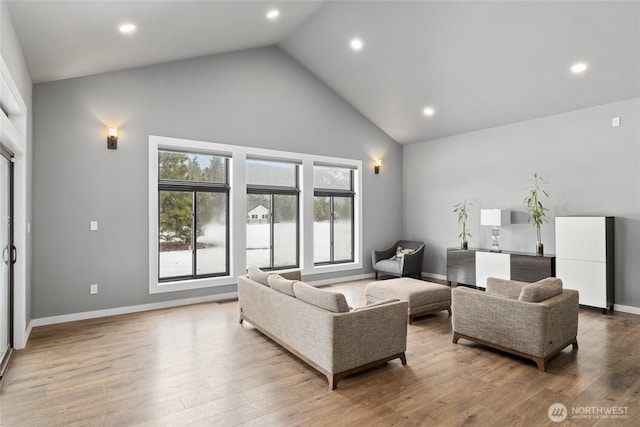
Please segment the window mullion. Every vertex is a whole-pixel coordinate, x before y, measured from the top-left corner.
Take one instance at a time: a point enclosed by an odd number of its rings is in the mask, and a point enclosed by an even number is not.
[[[197,275],[197,268],[196,264],[197,260],[196,253],[196,231],[197,221],[196,214],[197,216],[196,195],[196,191],[192,191],[192,214],[191,237],[191,243],[192,249],[191,253],[192,257],[192,276],[195,278]]]
[[[330,263],[334,263],[335,262],[334,253],[334,222],[335,218],[334,211],[334,196],[330,196],[330,231],[329,229],[330,235]]]
[[[275,264],[274,259],[274,233],[275,229],[274,225],[275,209],[275,198],[273,193],[271,193],[270,196],[271,209],[270,222],[270,268],[273,269]]]

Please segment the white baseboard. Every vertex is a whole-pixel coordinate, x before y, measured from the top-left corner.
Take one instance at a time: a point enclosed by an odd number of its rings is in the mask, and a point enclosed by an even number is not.
[[[152,310],[193,304],[233,299],[237,299],[237,292],[232,292],[228,293],[207,296],[154,303],[100,310],[76,313],[33,319],[31,320],[26,336],[25,343],[28,341],[28,337],[33,327],[97,318]],[[374,277],[373,273],[366,274],[307,282],[314,286],[322,286],[340,282],[360,280]]]
[[[447,276],[433,273],[422,272],[421,275],[421,277],[426,278],[430,278],[447,281]]]
[[[626,306],[622,305],[614,304],[614,311],[616,311],[633,314],[638,315],[640,315],[640,308],[631,306]]]
[[[76,313],[34,319],[30,322],[29,331],[34,327],[61,323],[82,320],[105,317],[153,310],[207,302],[219,301],[233,299],[237,299],[237,292],[230,292],[221,294],[177,300],[131,306],[100,310]]]

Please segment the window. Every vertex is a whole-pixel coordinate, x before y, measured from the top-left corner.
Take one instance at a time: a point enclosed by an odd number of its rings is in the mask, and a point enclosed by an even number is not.
[[[298,165],[293,163],[258,159],[247,159],[246,165],[247,177],[247,234],[246,251],[247,267],[253,266],[265,269],[276,269],[293,268],[299,266],[299,223],[298,219],[299,205]]]
[[[217,288],[208,298],[219,299],[236,297],[235,286],[237,277],[246,273],[248,266],[258,266],[267,270],[302,269],[303,275],[356,271],[362,269],[362,164],[360,160],[347,159],[150,135],[149,140],[148,175],[149,294],[154,294],[198,289]]]
[[[218,276],[229,274],[229,194],[227,158],[220,156],[200,153],[158,150],[158,281],[170,281]]]
[[[353,170],[348,168],[329,166],[314,165],[314,265],[345,263],[354,261],[354,187]]]

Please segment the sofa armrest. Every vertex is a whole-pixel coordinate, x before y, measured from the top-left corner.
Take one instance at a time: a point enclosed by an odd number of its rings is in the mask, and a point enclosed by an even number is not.
[[[334,318],[333,339],[333,372],[341,372],[370,363],[406,351],[408,302],[404,301],[397,301],[375,306],[367,307],[347,313],[336,314]]]
[[[452,324],[454,332],[462,334],[538,357],[545,357],[567,341],[575,337],[577,333],[577,293],[566,290],[561,294],[540,303],[530,303],[463,287],[452,288]]]

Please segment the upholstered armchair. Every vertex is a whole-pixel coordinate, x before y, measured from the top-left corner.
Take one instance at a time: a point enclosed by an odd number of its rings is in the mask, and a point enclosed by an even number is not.
[[[452,311],[453,343],[462,338],[535,361],[541,371],[546,371],[548,361],[570,344],[577,350],[578,309],[579,305],[578,292],[574,290],[562,289],[562,281],[557,278],[547,278],[535,283],[528,283],[492,278],[488,278],[486,292],[465,287],[452,288]]]
[[[420,279],[425,243],[416,241],[400,240],[388,248],[381,250],[372,250],[372,262],[375,273],[376,281],[379,273],[400,277],[415,275]],[[403,249],[409,249],[416,252],[396,257],[399,246]]]

